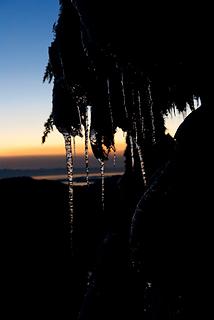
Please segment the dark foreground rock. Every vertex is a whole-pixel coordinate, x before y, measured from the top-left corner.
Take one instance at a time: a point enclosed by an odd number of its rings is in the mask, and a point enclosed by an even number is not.
[[[118,207],[120,202],[118,196],[118,177],[106,178],[105,210],[109,214],[102,212],[101,196],[101,185],[100,180],[89,187],[74,187],[74,212],[75,228],[73,242],[75,255],[71,255],[68,222],[68,198],[67,186],[59,182],[44,180],[35,180],[28,177],[0,179],[1,211],[1,232],[2,244],[1,248],[2,282],[1,289],[3,293],[3,300],[9,317],[11,313],[28,320],[33,315],[39,316],[44,315],[49,318],[58,314],[63,319],[76,319],[80,309],[86,289],[88,277],[94,270],[103,241],[109,234],[118,233],[125,234],[127,229],[126,218],[121,219],[123,212],[119,214]],[[62,231],[65,236],[62,242]],[[64,230],[61,229],[64,221]]]
[[[65,186],[57,182],[43,181],[37,181],[30,178],[12,178],[0,180],[1,213],[0,217],[1,239],[1,271],[2,275],[1,286],[3,300],[3,304],[6,308],[8,318],[11,313],[26,319],[35,316],[40,317],[42,314],[48,317],[55,314],[60,303],[60,292],[62,292],[62,269],[63,262],[61,229],[63,217],[62,214],[66,209],[66,199]]]

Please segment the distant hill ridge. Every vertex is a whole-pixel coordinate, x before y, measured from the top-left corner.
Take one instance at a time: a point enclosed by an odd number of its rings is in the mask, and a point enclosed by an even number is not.
[[[40,168],[38,169],[0,169],[0,179],[5,178],[17,177],[30,176],[30,177],[34,176],[38,176],[59,175],[66,175],[66,168],[49,168],[51,169],[44,168]],[[106,167],[105,171],[108,172],[122,172],[125,168],[116,166],[115,167],[111,166],[113,167]],[[74,173],[80,174],[84,174],[85,173],[85,169],[81,167],[75,167],[74,169]],[[99,167],[90,167],[89,169],[91,173],[98,173],[99,171]]]

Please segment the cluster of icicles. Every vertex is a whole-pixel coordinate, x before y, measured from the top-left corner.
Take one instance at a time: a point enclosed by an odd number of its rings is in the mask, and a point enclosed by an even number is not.
[[[72,239],[74,227],[74,201],[73,178],[73,166],[75,154],[75,138],[71,134],[67,132],[63,132],[64,141],[65,145],[66,157],[67,177],[68,183],[68,189],[69,211],[69,217],[70,231],[71,241]],[[86,106],[85,119],[85,157],[86,179],[86,183],[88,187],[89,185],[89,120],[90,106]],[[104,212],[104,161],[100,159],[98,159],[98,160],[100,164],[101,184],[102,185],[101,190],[101,197],[102,209]]]
[[[142,141],[140,141],[138,133],[139,131],[139,120],[140,122],[140,131],[144,141],[145,135],[144,117],[142,113],[142,104],[140,91],[136,91],[137,95],[138,111],[136,120],[132,122],[132,130],[128,131],[127,134],[129,141],[131,157],[131,164],[133,169],[135,164],[134,155],[134,150],[136,150],[138,155],[140,164],[142,177],[144,185],[145,187],[147,183],[147,177],[144,164],[144,158]],[[66,153],[67,176],[68,180],[69,208],[69,219],[70,227],[71,245],[72,247],[72,242],[74,226],[74,203],[73,180],[73,159],[75,155],[75,136],[72,136],[72,134],[67,132],[62,132],[64,137]],[[85,134],[85,157],[86,183],[89,187],[89,143],[96,143],[96,132],[94,132],[93,137],[89,133],[90,127],[90,123],[89,119],[92,106],[86,106],[84,118],[85,120],[84,130]],[[150,84],[148,84],[147,92],[149,93],[147,102],[149,106],[150,119],[152,127],[152,143],[156,144],[155,143],[155,129],[153,109],[153,103],[151,95]],[[104,159],[98,159],[99,164],[100,168],[101,184],[101,203],[102,209],[104,212],[105,187],[104,180],[105,176],[104,171]],[[133,117],[128,113],[126,105],[126,94],[124,85],[123,74],[121,74],[121,87],[123,99],[124,110],[127,120]],[[114,119],[113,120],[111,101],[111,94],[110,90],[109,79],[107,79],[108,99],[108,105],[112,123],[112,128]],[[116,154],[114,151],[114,166],[115,164]],[[138,128],[137,125],[137,120],[138,122]]]

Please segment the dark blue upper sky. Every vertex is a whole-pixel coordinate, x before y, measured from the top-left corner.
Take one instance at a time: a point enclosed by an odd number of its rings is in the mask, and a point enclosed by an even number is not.
[[[51,110],[51,85],[41,83],[48,58],[48,47],[53,38],[52,28],[53,24],[58,18],[58,0],[1,0],[0,3],[0,155],[5,154],[10,154],[12,150],[18,150],[18,148],[26,148],[36,146],[40,146],[43,124],[47,118]]]

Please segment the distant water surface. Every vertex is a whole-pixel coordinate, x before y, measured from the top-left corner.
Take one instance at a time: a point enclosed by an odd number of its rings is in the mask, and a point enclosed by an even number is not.
[[[31,177],[37,180],[53,180],[62,182],[66,184],[67,182],[67,176],[64,174],[60,174],[56,175],[47,175],[33,176]],[[74,174],[73,178],[73,182],[75,186],[83,186],[87,184],[86,181],[86,174],[82,173],[80,174]],[[92,173],[90,174],[89,175],[89,181],[90,183],[94,183],[95,180],[100,178],[101,177],[100,173]],[[121,171],[117,171],[119,172],[107,172],[105,173],[105,177],[118,176],[120,176],[124,173]]]

